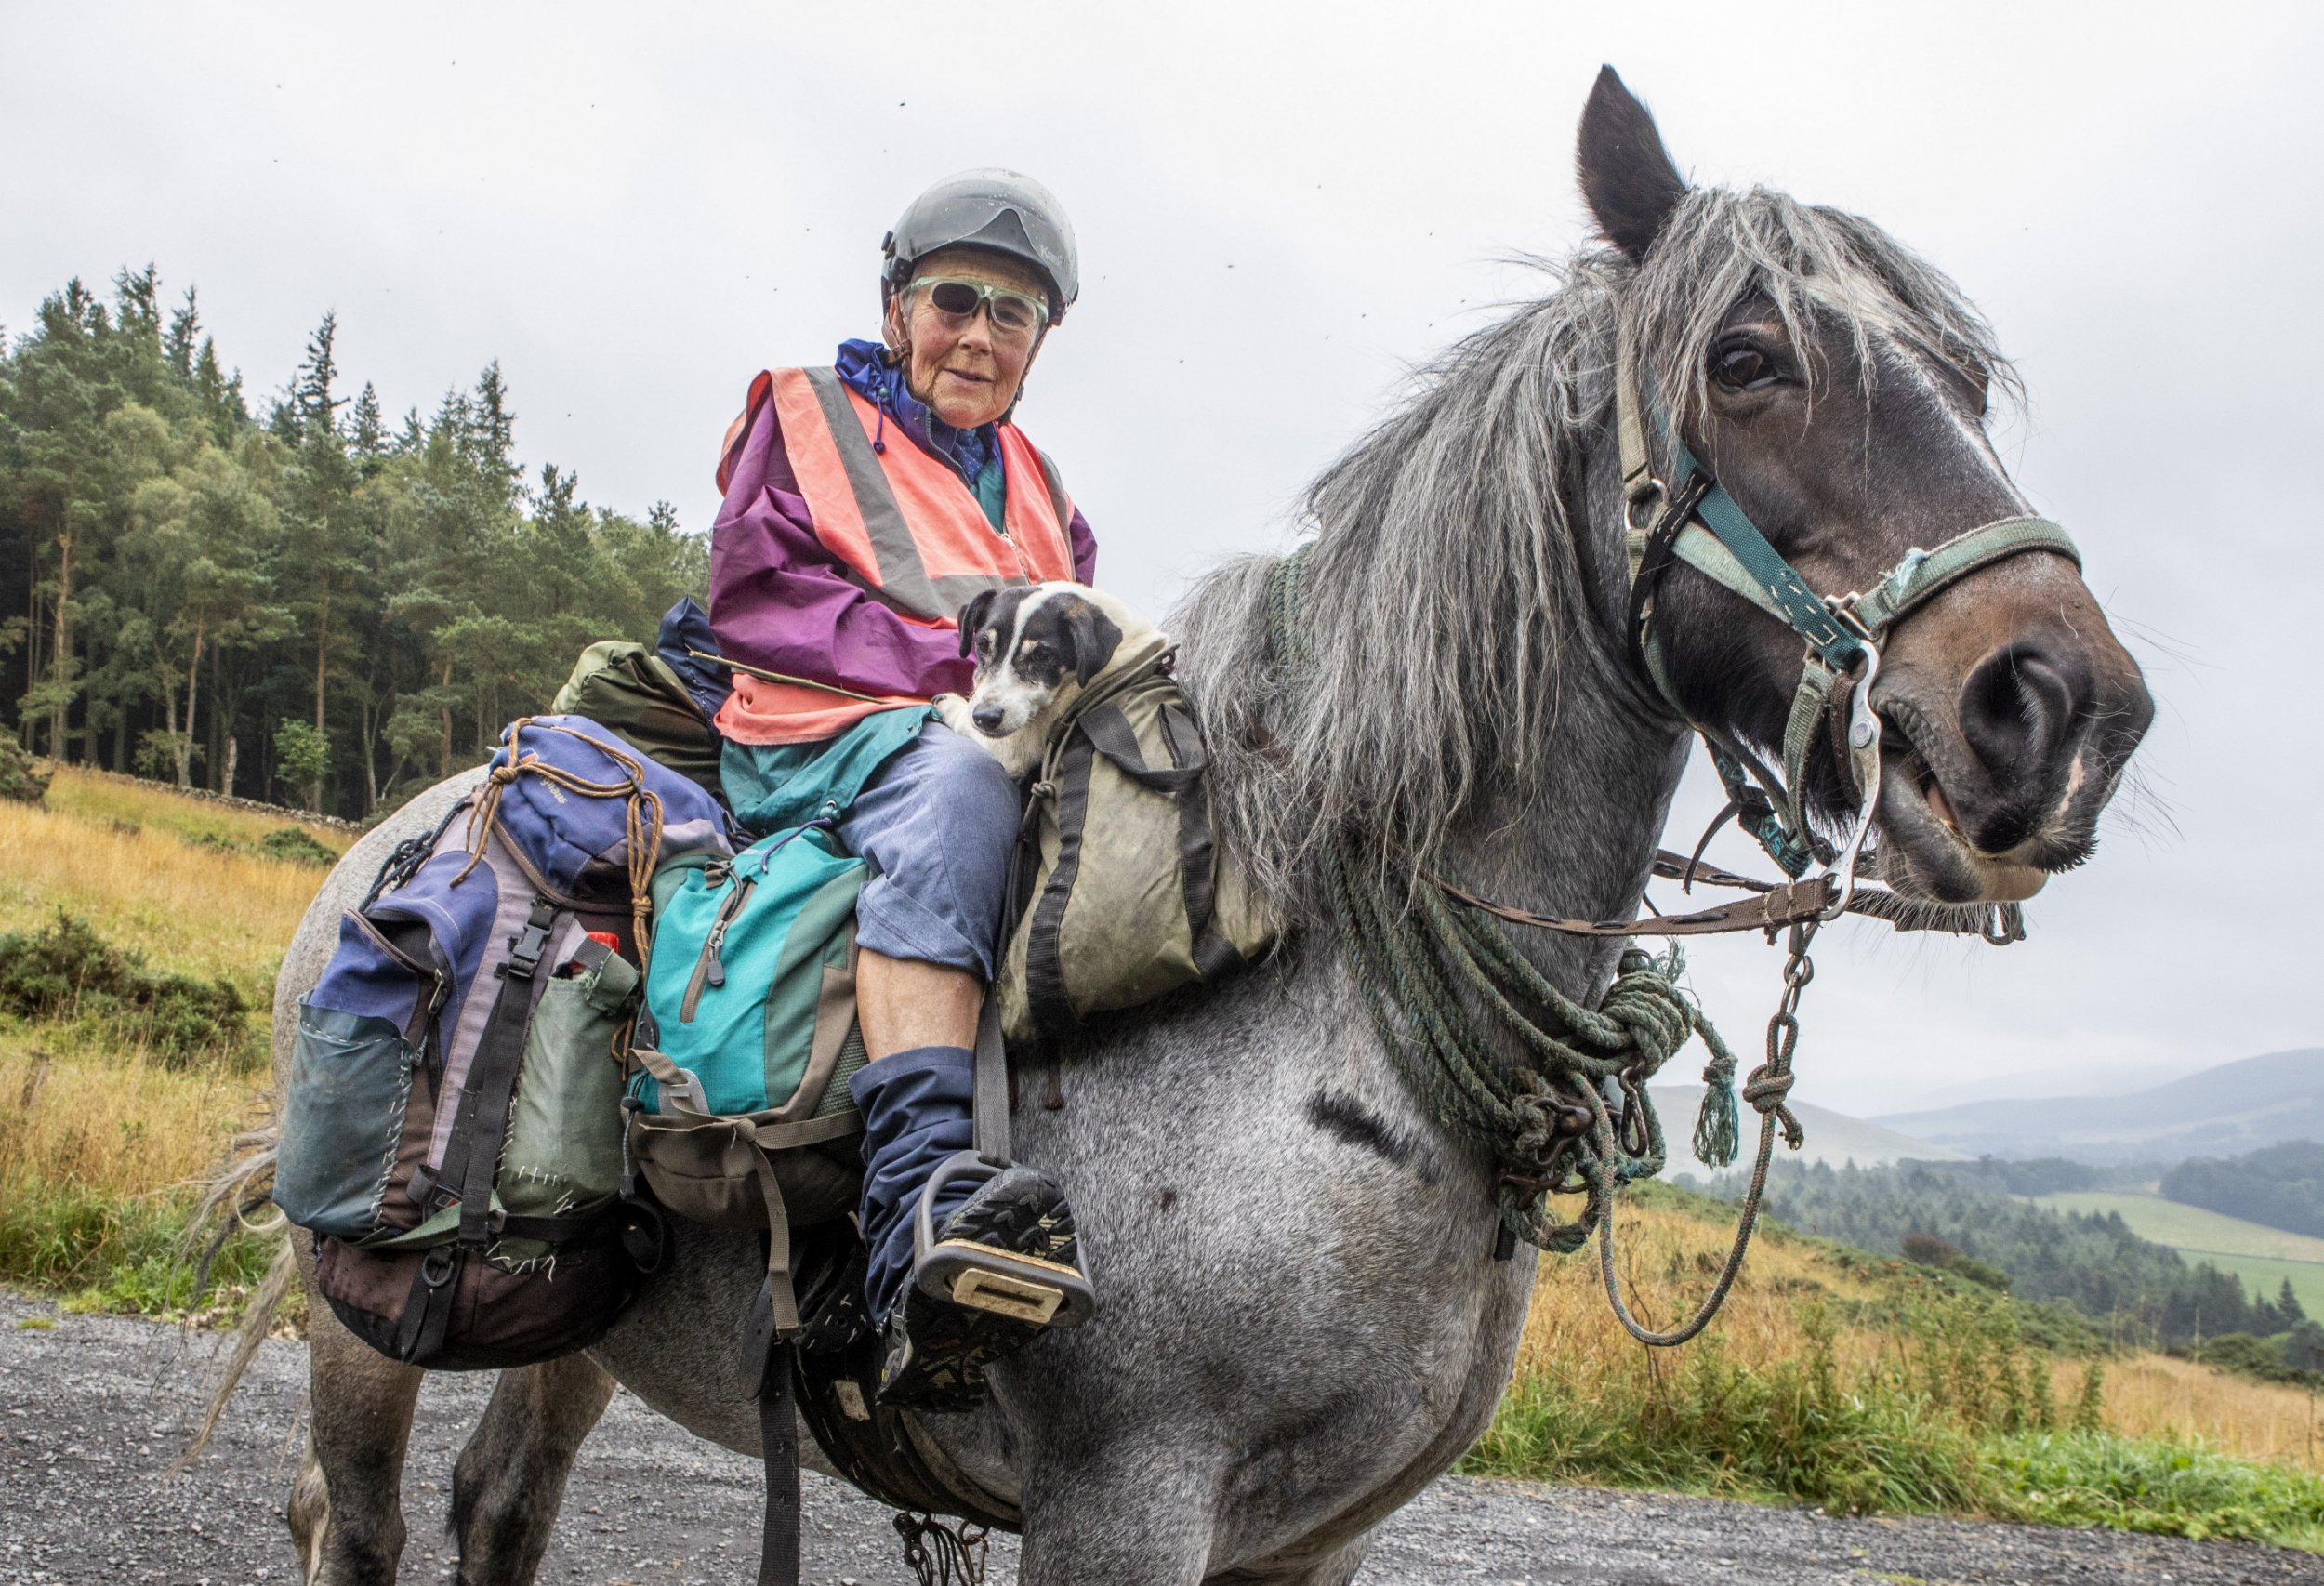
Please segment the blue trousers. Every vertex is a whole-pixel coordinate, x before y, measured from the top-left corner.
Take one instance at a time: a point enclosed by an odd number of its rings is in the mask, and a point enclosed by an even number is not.
[[[1016,786],[988,754],[940,722],[931,720],[913,743],[891,758],[865,787],[836,829],[848,849],[869,861],[874,871],[857,904],[857,944],[890,958],[932,963],[971,971],[988,985],[993,977],[1022,803]]]

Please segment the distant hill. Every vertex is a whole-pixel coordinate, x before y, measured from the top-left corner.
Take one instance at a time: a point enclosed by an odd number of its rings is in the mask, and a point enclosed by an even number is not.
[[[1803,1148],[1795,1156],[1777,1143],[1776,1159],[1804,1164],[1827,1163],[1837,1168],[1852,1161],[1862,1167],[1888,1165],[1904,1160],[1965,1161],[1974,1159],[1966,1153],[1795,1099],[1790,1105],[1807,1135]],[[1700,1088],[1656,1085],[1650,1091],[1669,1138],[1673,1171],[1702,1173],[1687,1150],[1701,1093]],[[1756,1146],[1757,1117],[1747,1107],[1743,1108],[1743,1151],[1746,1156]]]
[[[2162,1175],[2159,1191],[2169,1199],[2324,1241],[2324,1143],[2301,1141],[2283,1143],[2231,1158],[2197,1157],[2181,1163]]]
[[[1937,1110],[1880,1116],[1872,1123],[1971,1155],[2014,1157],[2062,1156],[2098,1163],[2139,1159],[2174,1161],[2192,1156],[2238,1154],[2287,1140],[2324,1140],[2324,1046],[2267,1054],[2223,1064],[2172,1082],[2119,1095],[1979,1101]]]

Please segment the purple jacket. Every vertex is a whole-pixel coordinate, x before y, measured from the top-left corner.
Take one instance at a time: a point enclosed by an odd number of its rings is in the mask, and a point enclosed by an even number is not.
[[[785,451],[774,405],[769,401],[739,420],[727,447],[733,466],[711,539],[710,621],[722,655],[746,666],[838,686],[859,694],[927,698],[943,692],[966,692],[972,667],[958,653],[957,631],[902,615],[860,586],[855,575],[823,546]],[[1097,546],[1086,520],[1076,507],[1068,528],[1077,580],[1091,581]],[[897,426],[891,434],[918,436],[910,427]]]

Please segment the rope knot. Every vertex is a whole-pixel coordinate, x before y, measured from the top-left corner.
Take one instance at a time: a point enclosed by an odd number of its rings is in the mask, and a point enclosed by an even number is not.
[[[1751,1072],[1741,1088],[1741,1098],[1763,1117],[1773,1115],[1783,1129],[1788,1147],[1796,1151],[1804,1142],[1804,1130],[1786,1104],[1795,1077],[1789,1069],[1762,1064]]]

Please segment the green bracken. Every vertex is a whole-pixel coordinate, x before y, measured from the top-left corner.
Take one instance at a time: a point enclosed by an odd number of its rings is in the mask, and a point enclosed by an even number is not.
[[[164,1315],[180,1315],[198,1302],[197,1275],[203,1253],[190,1243],[191,1196],[120,1197],[82,1190],[20,1186],[0,1202],[0,1279],[60,1294],[67,1308]],[[210,1290],[253,1286],[261,1278],[272,1255],[273,1244],[258,1235],[238,1232],[219,1247],[207,1273]]]
[[[2049,1355],[2026,1344],[2008,1302],[1921,1294],[1898,1304],[1885,1319],[1895,1348],[1858,1365],[1841,1360],[1834,1308],[1819,1298],[1796,1307],[1805,1348],[1795,1357],[1747,1371],[1732,1363],[1716,1337],[1614,1379],[1594,1379],[1588,1402],[1548,1373],[1520,1373],[1463,1468],[1472,1474],[1598,1483],[1814,1504],[1839,1513],[1945,1513],[2324,1548],[2324,1477],[2213,1454],[2195,1441],[2132,1440],[2099,1429],[2103,1360],[2087,1359],[2074,1401],[2060,1406],[2051,1394]]]

